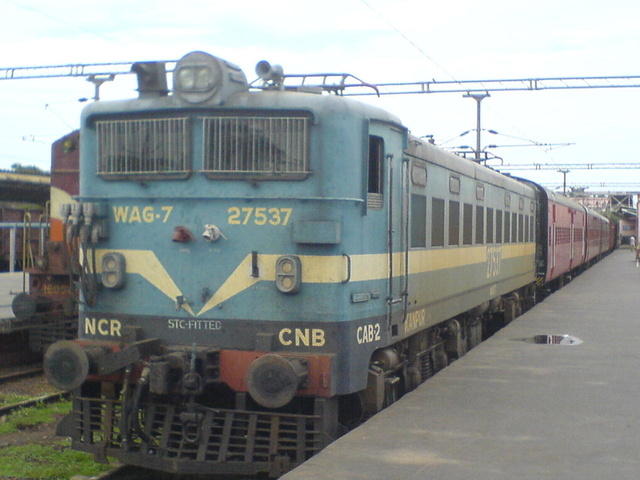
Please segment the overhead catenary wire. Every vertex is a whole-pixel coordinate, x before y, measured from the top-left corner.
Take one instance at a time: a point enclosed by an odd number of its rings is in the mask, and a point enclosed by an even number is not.
[[[104,40],[122,45],[124,45],[124,43],[107,35],[102,34],[73,23],[51,14],[47,12],[29,5],[27,5],[11,0],[2,0],[6,3],[13,5],[13,6],[33,13],[48,19],[52,21],[66,26],[87,34],[100,38]],[[55,7],[56,3],[49,4]]]

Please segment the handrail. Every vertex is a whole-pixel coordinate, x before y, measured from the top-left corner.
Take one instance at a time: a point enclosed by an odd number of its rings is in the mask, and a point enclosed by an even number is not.
[[[33,253],[31,247],[31,215],[29,212],[25,212],[24,217],[24,222],[22,240],[23,247],[22,248],[22,260],[23,282],[23,292],[26,292],[26,273],[27,269],[33,267],[34,263]]]
[[[17,247],[16,242],[16,235],[17,229],[21,228],[25,228],[26,225],[25,222],[0,222],[0,229],[10,229],[9,254],[9,272],[15,272],[16,256],[16,251]],[[39,228],[48,227],[48,225],[35,225],[31,228]]]

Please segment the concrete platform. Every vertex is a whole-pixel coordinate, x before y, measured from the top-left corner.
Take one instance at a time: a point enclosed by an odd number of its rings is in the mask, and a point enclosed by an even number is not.
[[[640,478],[640,271],[627,248],[613,253],[569,284],[394,405],[333,444],[318,455],[285,476],[281,480],[359,479],[374,480],[434,479],[439,480],[519,480],[562,479],[591,480]],[[522,341],[541,334],[568,334],[583,340],[579,345],[545,345]]]

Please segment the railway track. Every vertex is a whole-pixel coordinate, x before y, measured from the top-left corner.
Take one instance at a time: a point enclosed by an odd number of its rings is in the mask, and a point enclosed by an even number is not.
[[[16,400],[21,397],[22,400],[11,403],[6,403],[0,404],[0,418],[22,408],[35,406],[41,404],[46,404],[58,401],[69,396],[71,392],[61,391],[50,392],[52,389],[44,379],[43,371],[40,365],[31,365],[24,368],[3,370],[0,374],[0,384],[3,394],[3,402],[12,401],[12,394],[16,396]]]
[[[41,366],[35,366],[13,372],[0,374],[0,385],[8,382],[32,377],[43,374],[43,370]]]
[[[70,394],[70,392],[57,392],[52,394],[43,395],[19,402],[2,406],[0,406],[0,418],[22,408],[36,406],[34,405],[52,403],[68,397]]]

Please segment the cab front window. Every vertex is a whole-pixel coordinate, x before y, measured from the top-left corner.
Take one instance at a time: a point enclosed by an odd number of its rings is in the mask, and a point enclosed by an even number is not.
[[[96,122],[97,144],[98,149],[97,162],[97,173],[105,178],[184,178],[189,175],[191,169],[189,124],[188,119],[184,118],[158,118],[101,120]]]
[[[223,116],[207,117],[203,119],[204,157],[204,173],[211,178],[227,178],[261,180],[300,180],[309,176],[309,131],[310,117],[291,115],[289,116]]]

